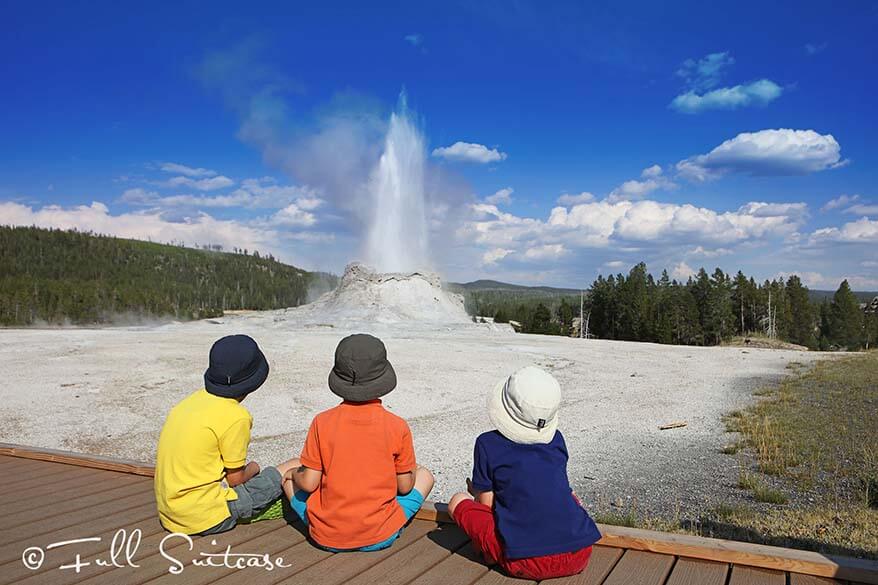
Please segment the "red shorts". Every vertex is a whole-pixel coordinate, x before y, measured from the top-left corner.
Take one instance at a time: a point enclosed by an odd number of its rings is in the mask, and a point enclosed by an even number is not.
[[[582,572],[587,566],[592,550],[592,546],[573,552],[568,552],[542,556],[518,559],[507,559],[498,535],[492,508],[468,499],[459,503],[455,509],[453,516],[456,523],[470,538],[474,548],[480,552],[488,564],[496,564],[512,577],[539,580],[573,575]]]

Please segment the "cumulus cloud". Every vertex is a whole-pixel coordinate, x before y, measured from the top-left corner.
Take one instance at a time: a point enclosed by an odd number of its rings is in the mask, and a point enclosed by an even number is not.
[[[802,175],[838,167],[847,163],[840,158],[840,146],[831,134],[822,135],[812,130],[772,129],[750,133],[746,132],[724,142],[706,154],[698,155],[680,161],[676,166],[679,175],[690,180],[699,181],[710,180],[729,173],[737,173],[758,176]]]
[[[871,220],[865,217],[863,217],[856,221],[843,224],[840,228],[836,227],[821,228],[814,231],[811,238],[812,242],[827,241],[825,240],[848,243],[878,243],[878,220]]]
[[[589,192],[582,192],[578,194],[563,194],[557,199],[557,203],[561,205],[568,206],[591,202],[595,200],[595,198],[593,194]]]
[[[493,194],[485,198],[485,202],[495,205],[503,204],[510,205],[512,200],[511,195],[513,193],[513,189],[511,187],[507,187],[497,191]]]
[[[202,212],[178,221],[170,221],[158,212],[126,213],[112,216],[107,206],[100,202],[67,208],[51,204],[38,209],[12,202],[0,203],[0,224],[31,226],[88,231],[125,238],[148,240],[159,242],[183,242],[187,244],[219,244],[229,249],[236,247],[272,252],[280,257],[285,257],[277,245],[282,236],[276,230],[253,227],[243,222],[230,220],[220,220]]]
[[[844,214],[854,214],[864,216],[874,216],[878,215],[878,205],[857,204],[850,207],[844,210]]]
[[[196,179],[186,176],[179,176],[171,178],[164,182],[164,185],[168,187],[187,187],[202,191],[210,191],[230,187],[235,184],[233,180],[225,176],[220,175],[201,179]]]
[[[696,114],[708,110],[732,110],[753,105],[764,106],[781,96],[783,89],[776,83],[767,79],[762,79],[751,83],[715,89],[700,95],[692,90],[686,92],[675,97],[670,104],[671,108],[681,113]]]
[[[160,169],[165,172],[173,174],[182,175],[195,178],[210,177],[217,176],[216,172],[210,169],[202,168],[195,168],[180,164],[171,162],[165,162],[160,164]]]
[[[448,147],[438,147],[432,151],[432,156],[454,161],[470,162],[483,164],[501,161],[507,159],[507,154],[496,149],[491,149],[481,144],[459,141]]]
[[[609,261],[604,263],[603,266],[604,266],[608,268],[616,269],[621,268],[625,266],[625,262],[624,262],[620,260],[617,260],[613,261]]]
[[[727,51],[708,54],[700,60],[689,59],[685,61],[676,73],[684,82],[686,91],[675,97],[668,107],[683,113],[694,114],[713,109],[729,110],[754,105],[765,105],[778,98],[784,90],[776,83],[768,78],[729,87],[718,87],[726,69],[736,62]]]
[[[806,207],[802,204],[770,204],[759,202],[748,203],[735,211],[720,212],[687,204],[679,205],[648,200],[611,202],[604,200],[567,207],[555,207],[546,220],[522,217],[501,211],[495,206],[483,204],[472,205],[472,218],[461,227],[457,235],[476,244],[492,248],[535,250],[532,254],[562,253],[572,247],[589,248],[629,247],[649,243],[653,244],[701,246],[701,251],[727,248],[729,244],[786,237],[797,232],[804,221]]]
[[[277,212],[272,216],[270,221],[274,225],[290,227],[307,227],[316,223],[316,217],[311,213],[301,208],[295,204],[290,204]]]
[[[844,194],[827,202],[821,209],[821,211],[826,212],[852,204],[860,199],[860,195],[856,194],[852,195],[846,195]]]
[[[515,251],[511,249],[498,248],[494,248],[485,252],[482,256],[482,265],[488,265],[495,264]]]
[[[686,262],[681,261],[672,268],[671,275],[672,278],[679,281],[687,281],[690,277],[695,275],[695,270],[685,263]]]
[[[653,165],[643,170],[641,174],[641,180],[632,180],[626,181],[612,191],[608,197],[609,201],[614,202],[623,200],[638,199],[642,199],[654,191],[660,189],[671,189],[677,187],[672,181],[663,176],[663,169],[658,165]]]
[[[530,260],[553,260],[565,255],[568,251],[563,244],[546,244],[528,248],[523,256]]]

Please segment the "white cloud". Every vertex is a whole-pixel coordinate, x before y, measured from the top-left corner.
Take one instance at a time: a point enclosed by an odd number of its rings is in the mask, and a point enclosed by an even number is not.
[[[708,153],[691,157],[677,163],[676,167],[679,174],[688,179],[698,181],[713,179],[728,173],[738,173],[758,176],[801,175],[841,166],[848,161],[841,161],[839,144],[831,134],[822,135],[812,130],[772,129],[750,133],[746,132],[724,142]]]
[[[619,249],[649,243],[653,245],[686,245],[705,255],[720,254],[732,244],[789,237],[797,232],[805,220],[807,207],[803,204],[772,204],[752,201],[735,211],[720,212],[687,204],[661,203],[653,200],[612,202],[604,200],[565,207],[555,207],[546,220],[522,217],[501,211],[494,205],[478,204],[471,206],[472,217],[458,231],[458,237],[481,246],[493,248],[537,250],[532,254],[548,254],[552,248],[541,249],[545,245],[580,248],[608,248]]]
[[[494,248],[487,251],[482,255],[482,265],[489,265],[494,264],[503,259],[515,251],[511,249],[498,248]]]
[[[557,203],[561,205],[570,206],[579,204],[592,202],[596,199],[593,194],[589,192],[582,192],[576,195],[570,194],[563,194],[557,199]]]
[[[315,215],[302,209],[295,204],[291,204],[278,211],[272,216],[270,221],[274,225],[292,227],[307,227],[313,225],[316,221]]]
[[[613,269],[624,267],[626,263],[620,260],[616,260],[614,261],[609,261],[604,263],[603,266],[610,268],[615,268]]]
[[[183,186],[193,188],[202,191],[210,191],[229,187],[235,184],[233,180],[225,176],[220,175],[212,177],[200,179],[194,179],[189,177],[183,176],[174,177],[164,182],[164,185],[170,187],[179,187]]]
[[[698,246],[686,252],[687,256],[695,256],[707,258],[713,258],[728,255],[733,253],[731,249],[723,248],[707,249],[702,246]]]
[[[734,58],[727,52],[719,52],[709,54],[698,60],[686,59],[675,74],[684,79],[688,87],[694,90],[703,91],[716,86],[720,82],[724,69],[735,62]]]
[[[644,169],[641,173],[641,180],[632,180],[626,181],[609,193],[608,200],[612,202],[634,199],[642,199],[654,191],[660,189],[671,189],[677,187],[674,183],[668,179],[662,176],[663,172],[659,165],[654,165]]]
[[[569,251],[561,244],[544,244],[544,245],[528,248],[524,254],[525,258],[532,260],[551,260],[556,259],[566,254]]]
[[[404,36],[404,40],[413,46],[417,47],[423,44],[423,39],[422,35],[415,33]]]
[[[828,43],[824,42],[819,44],[811,43],[807,43],[804,45],[804,49],[807,55],[812,56],[817,54],[823,51],[828,47]]]
[[[838,197],[831,200],[824,205],[821,209],[822,212],[830,211],[842,207],[849,205],[860,199],[860,195],[856,194],[852,195],[847,195],[843,194]]]
[[[834,227],[822,228],[814,231],[811,238],[812,242],[826,240],[849,243],[878,243],[878,220],[873,220],[863,217],[856,221],[843,224],[840,228]]]
[[[878,205],[857,204],[850,207],[844,210],[844,214],[854,214],[864,216],[873,216],[878,215]]]
[[[210,169],[202,168],[195,168],[184,165],[171,162],[160,163],[160,169],[165,172],[174,174],[183,175],[195,178],[210,177],[217,176],[216,172]]]
[[[261,250],[279,255],[277,245],[281,235],[273,230],[257,229],[239,221],[219,220],[201,212],[180,222],[166,220],[161,213],[154,212],[110,214],[107,206],[100,202],[68,208],[50,205],[37,209],[11,202],[0,203],[0,224],[34,226],[46,228],[75,229],[126,238],[166,242],[184,242],[188,244],[219,244],[228,249],[235,247]]]
[[[511,187],[507,187],[497,191],[493,194],[485,198],[485,201],[490,204],[496,205],[503,204],[511,204],[511,194],[513,193],[513,189]]]
[[[670,108],[683,113],[695,114],[708,110],[731,110],[752,105],[764,106],[781,96],[783,89],[776,83],[766,78],[746,84],[714,89],[703,94],[698,94],[693,89],[675,97],[670,104]]]
[[[507,159],[507,154],[496,149],[490,149],[485,146],[480,144],[459,141],[450,146],[437,148],[432,151],[433,156],[455,161],[473,162],[482,164],[501,161]]]
[[[682,261],[675,265],[672,269],[671,273],[671,277],[679,281],[686,281],[690,276],[694,276],[695,272],[692,268]]]
[[[280,209],[293,203],[303,210],[312,211],[324,203],[315,190],[306,186],[276,185],[274,179],[268,178],[245,179],[239,188],[227,194],[212,196],[186,194],[163,196],[154,191],[147,191],[141,188],[128,189],[122,194],[121,201],[133,205],[167,208],[181,207],[198,208],[257,208]]]

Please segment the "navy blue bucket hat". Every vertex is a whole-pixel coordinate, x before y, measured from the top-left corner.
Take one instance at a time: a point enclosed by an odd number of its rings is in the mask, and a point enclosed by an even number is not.
[[[255,341],[247,335],[233,335],[220,338],[210,349],[209,366],[204,375],[205,390],[214,395],[229,398],[241,398],[258,389],[266,380],[269,372],[268,362]]]

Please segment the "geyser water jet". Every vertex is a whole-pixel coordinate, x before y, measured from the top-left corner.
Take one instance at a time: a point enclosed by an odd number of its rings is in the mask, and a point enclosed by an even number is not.
[[[373,213],[367,232],[365,255],[367,263],[380,272],[409,272],[429,268],[428,231],[425,210],[424,170],[426,154],[424,138],[409,116],[405,93],[401,93],[397,112],[392,113],[382,155],[370,178],[369,192]]]

